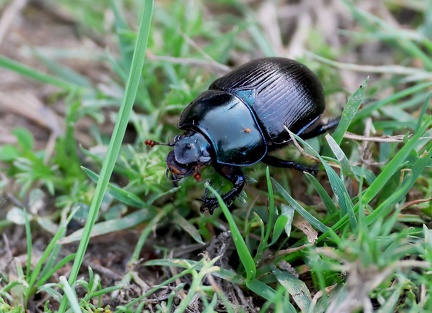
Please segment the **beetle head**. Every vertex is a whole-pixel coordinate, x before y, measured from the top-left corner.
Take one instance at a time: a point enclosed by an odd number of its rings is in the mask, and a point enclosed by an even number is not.
[[[166,159],[167,169],[171,174],[171,180],[175,183],[185,176],[193,175],[197,181],[201,181],[201,176],[199,173],[200,168],[210,163],[211,162],[211,158],[209,150],[210,146],[208,142],[203,135],[195,132],[189,132],[175,138],[174,139],[174,150],[169,153]]]

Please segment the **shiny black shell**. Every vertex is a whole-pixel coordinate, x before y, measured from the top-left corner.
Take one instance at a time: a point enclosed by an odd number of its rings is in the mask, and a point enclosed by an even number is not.
[[[301,134],[319,119],[325,108],[325,100],[322,86],[315,74],[304,65],[294,60],[283,58],[263,58],[251,61],[237,68],[213,82],[208,89],[186,107],[181,116],[179,124],[180,129],[197,131],[203,133],[212,146],[218,163],[237,166],[245,166],[259,162],[267,153],[267,147],[271,145],[282,145],[291,139],[285,128],[296,134]]]

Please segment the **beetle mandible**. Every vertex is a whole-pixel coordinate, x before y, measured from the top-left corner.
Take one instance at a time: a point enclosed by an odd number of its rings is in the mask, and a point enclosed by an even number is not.
[[[322,85],[314,73],[304,65],[292,59],[273,57],[253,60],[240,66],[213,82],[210,87],[189,104],[182,112],[178,126],[184,133],[175,137],[166,145],[147,139],[145,144],[151,147],[158,144],[173,146],[174,150],[169,153],[166,158],[167,170],[171,175],[171,180],[175,184],[183,177],[192,175],[197,181],[201,181],[200,169],[205,166],[212,165],[218,173],[230,181],[233,185],[231,190],[222,196],[225,203],[230,204],[241,192],[245,184],[245,178],[240,168],[260,162],[276,167],[291,168],[316,174],[316,168],[277,158],[268,154],[287,145],[291,140],[287,129],[304,139],[315,137],[337,126],[339,118],[325,125],[318,122],[325,109],[325,99]],[[211,214],[218,205],[217,199],[203,196],[202,213],[207,209]]]

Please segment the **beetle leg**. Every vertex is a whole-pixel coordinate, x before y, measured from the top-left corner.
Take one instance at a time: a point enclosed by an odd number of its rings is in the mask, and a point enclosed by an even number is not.
[[[245,182],[245,178],[242,172],[239,167],[222,165],[215,165],[214,167],[222,176],[230,181],[233,185],[232,189],[224,195],[222,197],[223,201],[229,206],[233,200],[234,201],[243,189]],[[209,198],[204,195],[203,202],[204,202],[200,209],[201,213],[208,209],[211,215],[216,207],[220,206],[216,198]]]
[[[299,137],[306,140],[307,139],[313,138],[322,134],[337,127],[340,121],[340,117],[336,119],[328,123],[329,124],[321,125],[321,124],[317,126],[311,130],[305,133],[300,134]]]
[[[299,171],[306,172],[307,172],[315,176],[316,176],[318,170],[316,166],[307,166],[290,161],[283,160],[273,156],[267,155],[261,160],[261,161],[267,164],[275,167],[288,168],[292,168]]]

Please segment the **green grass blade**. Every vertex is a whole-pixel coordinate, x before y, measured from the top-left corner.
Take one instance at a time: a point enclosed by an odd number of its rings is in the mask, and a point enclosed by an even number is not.
[[[250,290],[259,295],[265,299],[271,301],[277,295],[275,290],[269,286],[262,282],[256,279],[253,280],[248,282],[247,281],[246,285]],[[282,298],[284,310],[284,312],[292,313],[290,312],[295,313],[296,311],[292,304],[287,300],[283,298]]]
[[[65,277],[61,275],[60,279],[60,283],[65,295],[69,302],[72,310],[75,313],[82,313],[76,294],[69,284]]]
[[[422,123],[424,117],[427,111],[428,106],[432,95],[431,93],[429,93],[426,99],[423,104],[421,112],[418,118],[418,122],[416,127],[415,130],[416,131],[418,131]]]
[[[55,235],[49,243],[41,257],[36,265],[33,270],[29,278],[28,282],[29,286],[34,286],[41,271],[43,265],[48,258],[51,257],[51,253],[54,248],[57,244],[58,240],[63,236],[65,231],[65,227],[61,225]],[[30,298],[33,292],[33,291],[30,287],[27,291],[26,296],[26,304]]]
[[[401,188],[397,189],[395,192],[373,211],[370,215],[366,217],[366,221],[369,223],[380,217],[384,217],[391,213],[394,204],[400,201],[405,197],[416,181],[421,173],[425,168],[431,164],[432,152],[432,148],[426,155],[419,157],[417,161],[415,162],[410,176],[405,179],[403,183]]]
[[[301,310],[303,312],[307,312],[312,304],[312,300],[310,292],[305,283],[288,272],[277,269],[275,266],[271,266],[273,273],[279,282],[287,291],[291,296]]]
[[[131,41],[130,37],[129,37],[124,34],[126,31],[130,31],[130,27],[126,21],[124,14],[120,5],[122,3],[114,0],[110,0],[111,7],[114,14],[115,27],[119,43],[119,48],[121,56],[121,63],[124,69],[130,69],[131,67],[130,60],[132,60],[133,54],[132,56],[133,51],[131,49]]]
[[[363,195],[362,199],[363,205],[367,204],[373,199],[389,180],[403,164],[411,152],[418,144],[419,140],[429,126],[431,122],[431,118],[429,118],[403,147],[399,151],[392,159],[383,170],[377,178],[366,190]]]
[[[103,164],[99,181],[96,187],[95,194],[91,204],[88,218],[84,228],[83,237],[78,248],[77,255],[69,276],[68,284],[73,284],[77,278],[91,235],[91,230],[95,222],[106,190],[120,150],[122,142],[131,112],[133,106],[139,83],[144,62],[150,29],[153,7],[153,0],[146,0],[144,8],[143,15],[141,19],[136,45],[132,61],[132,65],[126,87],[125,93],[108,149],[106,158]],[[59,312],[65,312],[67,301],[66,296],[60,305]]]
[[[346,132],[351,122],[355,117],[360,106],[363,102],[364,97],[367,85],[369,78],[366,78],[360,86],[358,90],[351,95],[342,113],[340,122],[338,126],[332,136],[335,141],[338,145],[342,142],[343,136]]]
[[[320,197],[323,201],[330,215],[335,214],[338,210],[334,203],[332,199],[324,188],[314,176],[309,173],[305,173],[305,174],[308,179],[312,184],[319,195]]]
[[[13,60],[3,56],[0,56],[0,67],[13,71],[19,74],[43,83],[52,85],[68,91],[75,91],[83,88],[79,86],[71,83],[70,83],[51,75],[42,73],[34,69],[19,63]]]
[[[271,233],[273,233],[274,229],[275,212],[274,197],[273,189],[270,177],[269,168],[268,166],[266,169],[266,178],[268,189],[268,193],[269,203],[268,207],[269,209],[269,213],[266,230],[265,233],[263,240],[261,240],[257,250],[257,252],[254,258],[255,262],[259,261],[261,259],[262,255],[268,246],[268,243]]]
[[[115,184],[109,183],[107,187],[108,192],[116,199],[121,202],[129,206],[135,207],[138,208],[143,208],[147,206],[147,204],[134,194],[114,185]],[[99,175],[98,175],[89,169],[85,168],[86,167],[81,167],[91,180],[97,183],[99,179]]]
[[[376,111],[388,104],[397,103],[401,99],[408,96],[416,94],[432,86],[432,82],[428,82],[424,83],[418,84],[400,91],[395,93],[390,96],[367,105],[359,111],[355,117],[354,116],[353,122],[364,119],[371,116],[372,112]]]
[[[318,158],[319,158],[325,169],[328,176],[331,187],[336,197],[336,199],[339,204],[341,211],[343,217],[346,213],[348,215],[352,229],[356,228],[358,224],[354,213],[352,201],[341,177],[339,177],[335,171],[328,164],[309,144],[300,138],[296,135],[290,132],[290,133],[295,139],[301,143]],[[326,137],[330,137],[330,135],[326,135]]]
[[[47,69],[57,77],[65,81],[77,86],[87,88],[92,88],[91,81],[84,76],[75,71],[71,68],[63,65],[44,55],[36,51],[36,55],[42,62],[47,68]]]
[[[32,249],[32,242],[31,229],[30,220],[29,220],[27,211],[24,208],[23,210],[25,218],[25,225],[26,239],[27,249],[27,253],[28,259],[27,257],[26,272],[26,277],[30,277],[30,271],[32,267],[31,262],[33,254]]]
[[[97,236],[106,234],[126,229],[130,229],[139,224],[152,219],[155,215],[155,211],[143,208],[139,210],[121,218],[116,218],[115,220],[111,220],[105,221],[98,223],[93,226],[90,234],[90,238]],[[84,236],[85,228],[84,229],[80,229],[65,237],[59,240],[59,244],[66,244],[75,242],[80,241],[83,236]]]
[[[240,259],[244,267],[246,272],[247,280],[249,281],[255,278],[256,274],[256,267],[254,261],[238,228],[231,214],[226,205],[223,201],[221,197],[211,186],[207,184],[206,188],[207,188],[214,194],[217,199],[222,210],[229,224],[233,239],[235,245]]]
[[[340,164],[341,165],[342,173],[346,176],[356,178],[354,171],[347,157],[342,150],[339,145],[334,139],[332,136],[327,135],[325,138],[326,138],[328,144],[334,155]]]
[[[295,210],[291,207],[283,203],[281,205],[281,213],[276,220],[274,226],[273,235],[271,243],[269,244],[270,246],[274,244],[279,238],[284,230],[285,232],[287,237],[289,238],[291,234],[292,224]]]
[[[47,273],[42,272],[41,275],[40,279],[37,281],[36,285],[39,287],[53,277],[53,276],[57,271],[68,263],[74,260],[75,256],[75,253],[74,253],[67,256],[60,261],[54,266],[49,268],[49,270],[45,272]]]
[[[419,140],[428,128],[431,122],[431,117],[429,117],[426,122],[422,124],[420,128],[411,138],[398,152],[392,159],[385,167],[380,174],[375,180],[363,193],[361,201],[354,206],[353,211],[357,212],[360,204],[364,206],[374,199],[374,198],[382,189],[385,185],[391,178],[400,168],[404,163],[414,148],[415,149],[419,144]],[[342,217],[337,223],[333,225],[332,230],[336,230],[340,228],[347,223],[347,217]],[[318,239],[320,240],[324,239],[326,234],[324,234]]]
[[[188,220],[178,213],[178,211],[174,211],[173,214],[175,219],[175,223],[186,232],[197,242],[204,245],[205,244],[202,239],[201,235],[199,233],[198,229],[193,226]]]
[[[199,262],[193,260],[175,259],[158,259],[156,260],[151,260],[144,263],[145,266],[154,266],[175,267],[186,268],[184,265],[185,262],[195,265],[198,270],[202,267]],[[236,273],[234,270],[221,268],[219,272],[212,273],[215,276],[221,278],[234,284],[242,285],[246,282],[245,278]]]
[[[272,179],[273,183],[274,185],[275,183],[276,188],[285,200],[304,218],[312,225],[317,229],[321,231],[322,232],[326,232],[329,228],[317,219],[307,211],[296,201],[289,195],[286,191],[276,180]]]

